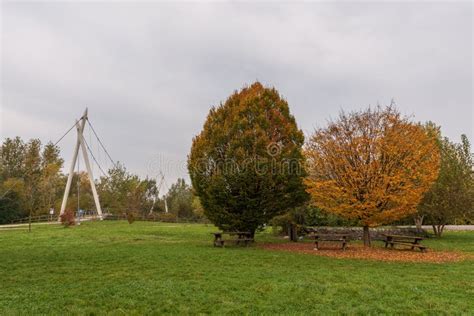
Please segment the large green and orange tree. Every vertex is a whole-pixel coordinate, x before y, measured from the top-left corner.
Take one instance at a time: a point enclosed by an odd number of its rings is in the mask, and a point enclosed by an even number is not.
[[[454,223],[458,220],[468,222],[474,220],[474,156],[471,150],[470,143],[466,135],[461,135],[461,143],[456,143],[447,138],[441,136],[440,128],[429,122],[426,126],[427,130],[432,132],[438,137],[438,146],[441,154],[439,175],[437,180],[431,188],[424,196],[418,208],[418,217],[422,220],[424,216],[432,226],[436,236],[441,237],[445,226],[450,223]]]
[[[417,206],[425,193],[437,178],[439,166],[439,152],[434,137],[430,136],[420,125],[412,122],[398,112],[394,106],[370,108],[359,112],[341,113],[338,119],[330,122],[327,127],[316,130],[309,140],[306,150],[308,176],[305,182],[314,204],[328,212],[334,213],[346,218],[358,220],[364,228],[364,245],[370,246],[369,228],[398,220],[416,212]]]
[[[220,228],[226,230],[244,230],[252,233],[275,216],[301,204],[307,197],[303,182],[304,175],[302,146],[304,142],[304,134],[298,129],[295,119],[290,113],[287,103],[274,88],[266,88],[257,82],[233,94],[224,103],[211,109],[201,133],[194,138],[188,161],[188,169],[195,193],[199,198],[207,218]]]

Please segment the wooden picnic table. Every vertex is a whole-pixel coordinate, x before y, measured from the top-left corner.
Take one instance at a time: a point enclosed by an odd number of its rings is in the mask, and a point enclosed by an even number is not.
[[[393,250],[395,244],[399,245],[410,246],[412,251],[416,248],[420,249],[420,251],[425,252],[427,248],[426,246],[422,245],[421,246],[421,242],[424,238],[416,236],[393,235],[392,235],[385,235],[385,247],[386,249],[389,245]]]
[[[345,250],[350,240],[350,238],[349,234],[320,234],[312,232],[308,236],[313,239],[315,240],[315,246],[314,250],[319,250],[320,246],[319,248],[321,242],[334,242],[341,243],[342,247],[342,250]]]
[[[253,239],[251,232],[231,231],[227,231],[229,232],[220,232],[210,233],[214,235],[214,246],[217,247],[223,247],[226,241],[230,241],[235,242],[236,245],[239,245],[243,243],[247,247],[249,243],[254,241],[254,237]],[[228,235],[230,238],[228,239],[224,239],[224,235]]]

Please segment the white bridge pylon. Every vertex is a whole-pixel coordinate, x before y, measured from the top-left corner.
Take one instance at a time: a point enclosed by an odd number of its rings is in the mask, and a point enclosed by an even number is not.
[[[83,133],[86,121],[88,117],[88,111],[86,107],[85,112],[78,122],[76,119],[77,139],[70,168],[66,186],[60,212],[61,216],[65,211],[70,190],[75,167],[77,160],[79,152],[79,148],[81,148],[83,156],[87,171],[87,173],[90,183],[98,216],[102,221],[103,217],[98,194],[96,188],[92,171],[90,163],[88,156],[85,142],[83,137]]]

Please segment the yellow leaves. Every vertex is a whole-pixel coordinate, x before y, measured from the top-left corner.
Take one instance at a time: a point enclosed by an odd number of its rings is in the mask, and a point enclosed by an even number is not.
[[[311,137],[305,151],[308,162],[308,176],[306,180],[307,190],[312,197],[313,203],[324,210],[349,218],[358,218],[362,223],[372,226],[388,223],[414,213],[422,196],[436,179],[439,167],[439,154],[435,141],[419,126],[402,117],[392,106],[384,109],[379,107],[361,112],[346,114],[342,113],[338,120],[330,123],[328,128],[317,130]]]
[[[19,178],[9,178],[7,179],[1,183],[0,188],[0,197],[1,197],[11,191],[23,196],[25,184],[23,179]]]

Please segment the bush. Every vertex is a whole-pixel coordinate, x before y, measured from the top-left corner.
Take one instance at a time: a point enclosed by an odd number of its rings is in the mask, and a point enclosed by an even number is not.
[[[126,217],[128,222],[130,223],[128,224],[132,224],[135,220],[135,216],[133,212],[128,212],[127,214],[126,212]]]
[[[60,216],[60,220],[63,226],[65,227],[74,226],[75,224],[75,216],[74,211],[70,210],[65,210],[65,212],[61,215]]]
[[[177,220],[177,216],[175,214],[171,213],[160,213],[158,216],[159,221],[164,222],[176,222]]]
[[[357,220],[351,219],[346,219],[335,214],[329,213],[322,210],[316,207],[312,206],[307,206],[304,214],[304,224],[308,226],[324,226],[337,227],[358,226]]]
[[[323,226],[338,227],[357,226],[357,221],[345,219],[334,214],[327,213],[314,206],[304,205],[306,206],[295,208],[288,212],[282,215],[274,217],[270,223],[273,227],[274,234],[286,234],[290,235],[291,230],[296,230],[295,234],[300,234],[304,233],[304,227],[309,226]]]

